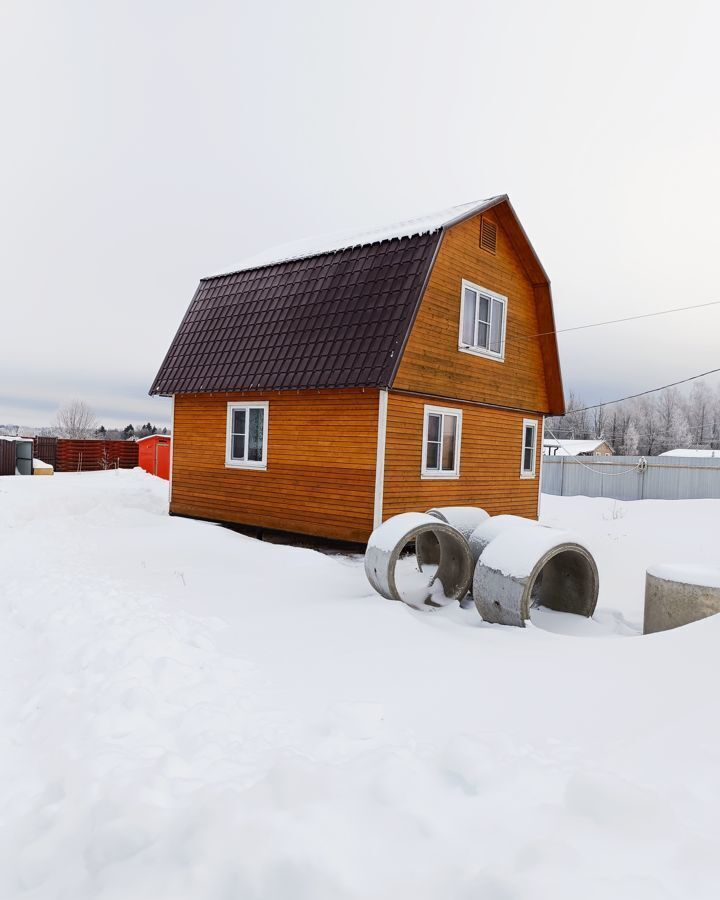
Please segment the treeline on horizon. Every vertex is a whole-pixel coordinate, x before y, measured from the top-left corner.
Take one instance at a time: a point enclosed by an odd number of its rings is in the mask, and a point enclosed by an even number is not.
[[[110,440],[133,440],[157,434],[166,435],[170,433],[168,427],[160,427],[148,422],[136,428],[133,424],[129,424],[123,428],[106,428],[103,424],[94,429],[89,429],[81,435],[85,439]],[[64,437],[68,436],[65,429],[55,426],[51,426],[37,430],[38,436],[51,436]]]
[[[585,409],[586,405],[571,389],[566,405],[566,414],[561,417],[547,417],[545,425],[545,438],[572,439],[601,439],[606,441],[617,455],[630,456],[651,456],[675,449],[720,449],[720,385],[713,387],[700,380],[687,393],[675,388],[668,388],[648,396],[619,402],[593,409]]]

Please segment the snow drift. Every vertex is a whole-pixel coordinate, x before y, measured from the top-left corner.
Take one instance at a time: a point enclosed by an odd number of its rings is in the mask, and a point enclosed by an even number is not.
[[[492,627],[459,606],[421,613],[373,594],[360,559],[260,543],[215,526],[167,517],[167,484],[141,472],[131,471],[0,480],[0,897],[36,900],[367,900],[491,898],[501,900],[651,900],[715,898],[720,871],[716,695],[720,618],[649,637],[639,637],[645,566],[674,559],[699,564],[712,558],[720,502],[629,503],[575,498],[543,498],[544,521],[579,533],[599,563],[602,588],[592,621],[538,610],[527,630]]]

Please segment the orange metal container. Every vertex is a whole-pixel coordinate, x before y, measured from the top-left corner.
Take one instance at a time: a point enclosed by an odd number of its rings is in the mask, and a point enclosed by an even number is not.
[[[138,465],[149,473],[169,481],[170,474],[170,463],[171,437],[164,435],[152,435],[138,440]]]

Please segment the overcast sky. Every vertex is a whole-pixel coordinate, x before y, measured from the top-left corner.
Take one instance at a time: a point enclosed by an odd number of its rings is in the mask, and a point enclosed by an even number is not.
[[[673,306],[720,299],[720,56],[717,51],[720,16],[714,3],[604,2],[373,2],[284,2],[0,0],[0,199],[0,422],[46,425],[64,399],[88,400],[106,425],[168,420],[169,403],[146,393],[200,277],[224,270],[269,245],[328,231],[388,222],[507,191],[552,279],[558,328]],[[565,383],[590,399],[607,399],[720,365],[720,307],[709,310],[566,335],[560,342]]]

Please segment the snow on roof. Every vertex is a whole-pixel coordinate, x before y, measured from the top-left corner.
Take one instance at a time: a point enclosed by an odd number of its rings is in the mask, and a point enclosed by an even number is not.
[[[662,452],[659,456],[682,457],[720,458],[720,450],[704,449],[684,449],[680,448]]]
[[[166,434],[156,433],[149,435],[134,439],[136,443],[148,440],[152,438],[159,439],[170,439],[172,434]]]
[[[245,259],[237,267],[220,274],[233,274],[237,272],[348,249],[359,246],[364,246],[388,240],[435,232],[442,228],[450,226],[488,208],[507,198],[504,194],[455,206],[429,215],[406,220],[388,226],[371,228],[360,232],[354,230],[322,235],[279,245]]]
[[[572,456],[587,453],[591,453],[606,443],[605,439],[589,440],[567,440],[545,439],[543,442],[543,447],[549,449],[558,447],[556,455],[568,455]]]

